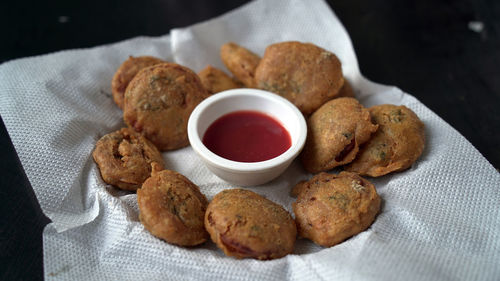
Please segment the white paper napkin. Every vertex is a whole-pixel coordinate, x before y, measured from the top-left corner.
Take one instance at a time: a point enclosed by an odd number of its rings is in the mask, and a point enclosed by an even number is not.
[[[88,49],[67,51],[0,64],[0,112],[19,157],[43,211],[52,220],[43,233],[45,279],[50,280],[281,280],[498,280],[500,273],[500,175],[466,139],[416,99],[397,88],[372,83],[361,76],[348,34],[326,3],[320,1],[272,0],[253,2],[215,19],[186,28],[172,30],[170,35],[154,38],[141,37],[114,44]],[[329,248],[321,248],[306,240],[298,240],[294,254],[273,261],[239,260],[227,257],[209,241],[200,247],[184,248],[171,245],[151,236],[139,222],[136,195],[120,191],[103,183],[91,155],[96,141],[103,135],[124,126],[120,111],[111,98],[110,81],[117,67],[130,55],[152,55],[185,65],[197,71],[210,64],[224,69],[218,54],[220,45],[228,41],[234,41],[261,55],[268,44],[286,40],[295,40],[314,43],[337,54],[342,62],[344,74],[352,83],[361,102],[366,106],[383,103],[404,104],[416,112],[426,125],[427,145],[422,157],[407,171],[371,180],[383,199],[382,210],[371,228],[339,245]],[[202,192],[210,199],[223,189],[233,187],[214,176],[203,165],[191,148],[163,153],[167,168],[180,172],[200,186]],[[290,189],[296,182],[310,177],[296,161],[282,176],[266,185],[249,188],[284,206],[291,211]]]

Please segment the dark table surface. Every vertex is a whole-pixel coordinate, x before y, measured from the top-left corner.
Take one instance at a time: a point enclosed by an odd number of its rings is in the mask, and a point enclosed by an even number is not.
[[[496,168],[500,168],[500,134],[498,130],[500,122],[500,1],[400,1],[396,0],[382,1],[341,0],[328,2],[346,28],[352,39],[362,73],[371,80],[383,84],[394,85],[415,96],[468,139],[489,161]],[[0,28],[3,40],[0,46],[0,62],[67,49],[90,47],[122,40],[141,35],[157,36],[167,34],[173,27],[182,27],[220,15],[248,1],[158,0],[146,2],[134,1],[91,1],[3,1],[0,5]],[[0,280],[35,280],[43,278],[42,246],[42,230],[49,220],[43,215],[4,126],[2,121],[0,128],[0,147],[2,158],[0,162],[1,183],[0,210],[1,217],[0,236]]]

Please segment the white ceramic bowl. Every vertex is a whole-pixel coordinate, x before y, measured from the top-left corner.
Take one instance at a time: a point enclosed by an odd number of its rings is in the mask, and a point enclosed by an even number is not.
[[[193,149],[201,158],[209,169],[220,178],[230,183],[241,186],[250,186],[263,184],[279,176],[291,163],[298,155],[302,149],[306,140],[307,130],[306,122],[301,112],[292,103],[278,95],[263,90],[240,88],[221,92],[211,96],[200,103],[193,111],[188,122],[188,138]],[[289,133],[291,138],[291,147],[282,154],[269,160],[257,162],[239,162],[226,159],[217,155],[211,151],[203,144],[202,139],[209,126],[220,117],[229,113],[241,110],[253,110],[261,112],[273,117],[282,124]]]

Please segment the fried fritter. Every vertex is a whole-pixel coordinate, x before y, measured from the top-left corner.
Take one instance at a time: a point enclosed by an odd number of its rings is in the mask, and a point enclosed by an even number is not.
[[[355,98],[355,95],[353,89],[351,85],[348,81],[349,80],[344,79],[344,83],[341,89],[340,89],[337,97],[350,97]]]
[[[210,203],[205,214],[205,226],[211,238],[226,255],[238,258],[253,258],[263,260],[273,259],[282,257],[292,252],[294,248],[294,243],[296,239],[296,225],[290,214],[281,206],[251,191],[242,189],[225,190],[216,195]]]
[[[140,220],[146,229],[155,236],[164,240],[170,243],[182,246],[192,246],[200,244],[204,242],[208,239],[208,234],[204,227],[204,216],[208,202],[197,186],[184,176],[174,171],[168,170],[161,170],[162,168],[158,166],[153,166],[152,176],[148,178],[137,192],[137,199],[140,212]]]
[[[164,164],[162,156],[156,147],[144,137],[133,130],[129,128],[122,128],[121,130],[105,135],[96,143],[96,147],[93,153],[93,157],[98,166],[102,177],[105,182],[124,190],[134,191],[138,189],[142,184],[151,174],[151,163],[155,162],[162,168]]]
[[[130,82],[141,69],[161,63],[165,63],[166,62],[156,57],[146,56],[134,57],[130,56],[126,61],[122,63],[115,73],[112,79],[111,87],[113,98],[116,104],[123,110],[124,94],[127,87]]]
[[[240,88],[240,84],[233,79],[224,72],[210,65],[209,65],[197,74],[200,78],[203,85],[207,90],[211,94],[212,94],[235,88]]]
[[[299,183],[294,189],[294,193],[298,194],[297,201],[292,204],[299,235],[303,237],[311,240],[317,244],[326,247],[330,247],[339,243],[350,237],[363,231],[369,227],[373,222],[380,208],[381,199],[377,193],[375,187],[371,183],[354,173],[342,172],[338,175],[334,175],[326,173],[322,173],[318,174],[306,182]]]
[[[187,124],[190,114],[199,103],[209,95],[196,74],[186,67],[173,63],[164,63],[143,69],[136,75],[127,88],[125,95],[124,112],[124,120],[127,125],[142,133],[162,151],[177,149],[188,145]]]
[[[229,42],[221,46],[220,53],[221,59],[225,65],[238,81],[241,81],[246,87],[253,88],[255,87],[255,71],[260,61],[260,57],[249,50],[232,42]]]
[[[308,133],[305,146],[301,156],[302,162],[306,170],[312,173],[316,173],[329,170],[335,167],[352,162],[359,150],[359,146],[366,142],[370,139],[372,133],[376,131],[379,126],[372,123],[369,111],[365,108],[354,98],[337,98],[326,103],[310,116],[307,121],[308,125]]]
[[[399,106],[387,104],[370,107],[369,109],[372,119],[380,127],[370,140],[363,146],[353,162],[346,166],[345,170],[358,173],[364,175],[375,177],[381,176],[392,172],[405,170],[411,166],[420,156],[424,150],[425,142],[425,138],[424,125],[415,113],[405,106]]]
[[[255,71],[255,81],[258,88],[270,91],[280,95],[286,98],[296,105],[303,114],[308,115],[312,113],[327,101],[338,96],[338,94],[344,82],[340,60],[334,54],[315,45],[308,43],[297,42],[293,41],[273,44],[267,47],[265,53]]]

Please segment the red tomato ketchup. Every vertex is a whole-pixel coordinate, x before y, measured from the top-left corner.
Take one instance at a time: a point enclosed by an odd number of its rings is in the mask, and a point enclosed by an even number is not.
[[[202,141],[205,146],[214,153],[224,158],[235,161],[242,162],[256,162],[268,160],[278,156],[285,152],[291,145],[291,138],[289,132],[275,119],[263,113],[256,111],[237,111],[222,116],[212,123],[208,128],[203,137]]]

